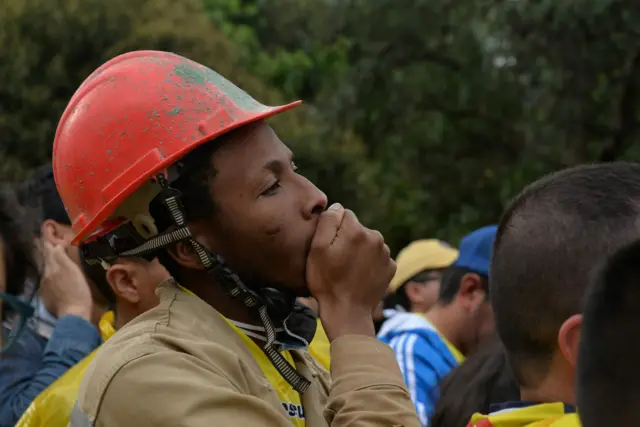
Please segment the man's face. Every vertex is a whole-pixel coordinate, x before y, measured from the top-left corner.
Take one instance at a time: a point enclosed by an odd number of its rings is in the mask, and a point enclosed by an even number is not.
[[[453,302],[458,305],[460,315],[464,322],[462,322],[462,331],[464,343],[464,352],[467,354],[474,350],[481,344],[495,335],[495,325],[493,311],[491,304],[484,287],[483,281],[479,275],[475,273],[468,273],[463,276],[460,283],[460,289]]]
[[[477,317],[477,343],[478,345],[486,341],[491,338],[495,335],[495,324],[492,306],[491,306],[490,302],[487,301],[480,306],[478,310]]]
[[[212,166],[218,172],[210,185],[217,211],[215,217],[204,225],[201,221],[192,228],[200,241],[224,258],[232,269],[246,282],[255,285],[283,287],[301,296],[306,295],[305,270],[310,243],[315,232],[320,213],[326,208],[327,199],[324,193],[296,171],[291,152],[267,124],[261,122],[240,131],[235,138],[222,146],[213,156]]]
[[[425,312],[431,308],[437,302],[439,298],[442,275],[442,270],[431,270],[423,272],[419,276],[415,288],[415,293],[410,296],[412,305],[417,308],[419,312]]]

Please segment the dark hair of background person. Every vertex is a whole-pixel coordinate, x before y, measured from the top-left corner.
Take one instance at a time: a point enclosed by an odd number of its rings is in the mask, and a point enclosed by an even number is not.
[[[637,366],[640,355],[640,241],[637,241],[611,257],[589,289],[585,303],[577,370],[577,402],[583,427],[629,426],[638,424],[637,408],[640,403],[640,371]]]
[[[640,164],[616,163],[578,166],[552,174],[529,185],[511,203],[500,222],[495,241],[490,271],[491,297],[497,329],[521,386],[535,387],[548,373],[552,354],[556,351],[559,329],[566,319],[582,311],[582,304],[586,288],[600,260],[640,236],[638,221],[640,210]]]
[[[489,293],[489,282],[487,277],[482,274],[477,273],[470,269],[465,267],[455,266],[455,265],[447,268],[443,273],[441,283],[439,299],[439,303],[445,305],[451,303],[460,290],[460,284],[463,278],[466,274],[473,273],[477,274],[481,279],[482,284],[488,299]]]
[[[490,412],[490,405],[510,401],[516,401],[520,400],[519,386],[511,369],[508,364],[504,348],[501,342],[497,338],[483,345],[460,365],[453,370],[439,385],[440,395],[430,422],[429,427],[463,427],[467,425],[472,416],[475,412],[486,414]]]
[[[2,243],[7,276],[6,288],[5,293],[19,297],[24,291],[25,285],[28,280],[37,285],[40,281],[40,269],[35,256],[34,236],[32,226],[34,213],[20,205],[13,188],[3,185],[0,189],[0,238]],[[8,305],[2,308],[5,319],[10,309]]]
[[[44,220],[49,219],[65,225],[72,225],[57,189],[54,178],[51,164],[46,164],[37,168],[30,177],[18,186],[17,193],[19,201],[22,205],[30,208],[39,214],[34,222],[34,226],[38,235],[40,234],[40,226]]]

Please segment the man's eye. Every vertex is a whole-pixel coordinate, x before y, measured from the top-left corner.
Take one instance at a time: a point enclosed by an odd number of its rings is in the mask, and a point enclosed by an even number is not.
[[[299,172],[299,167],[294,163],[296,162],[291,162],[291,164],[293,171],[297,173]]]
[[[275,183],[265,190],[262,194],[263,195],[267,196],[275,194],[280,187],[280,182],[278,179]]]

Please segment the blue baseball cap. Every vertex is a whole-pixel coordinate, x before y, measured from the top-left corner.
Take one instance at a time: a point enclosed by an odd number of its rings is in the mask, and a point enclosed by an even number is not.
[[[489,268],[493,245],[497,229],[497,225],[489,225],[476,230],[462,238],[459,247],[459,255],[453,266],[463,267],[488,277]]]

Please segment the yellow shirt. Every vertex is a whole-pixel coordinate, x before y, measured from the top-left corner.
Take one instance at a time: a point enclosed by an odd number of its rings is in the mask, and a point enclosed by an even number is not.
[[[295,427],[305,427],[304,410],[301,401],[300,395],[280,374],[264,352],[257,344],[232,323],[227,319],[225,319],[246,345],[261,369],[267,379],[273,386],[279,397],[285,411]],[[280,352],[290,364],[295,367],[293,359],[289,351]]]
[[[314,358],[328,371],[330,371],[330,342],[325,332],[321,323],[320,319],[318,319],[316,332],[312,341],[309,347],[309,351]]]
[[[54,382],[34,399],[16,425],[16,427],[64,427],[68,425],[71,412],[78,396],[80,384],[89,365],[96,355],[96,349]],[[107,340],[115,333],[113,312],[106,312],[99,322],[99,328],[102,336],[103,342]]]
[[[513,408],[509,410],[500,411],[489,415],[474,414],[469,422],[468,427],[580,427],[581,425],[578,415],[574,412],[568,412],[563,403],[547,403],[543,404],[531,405],[520,408]]]

